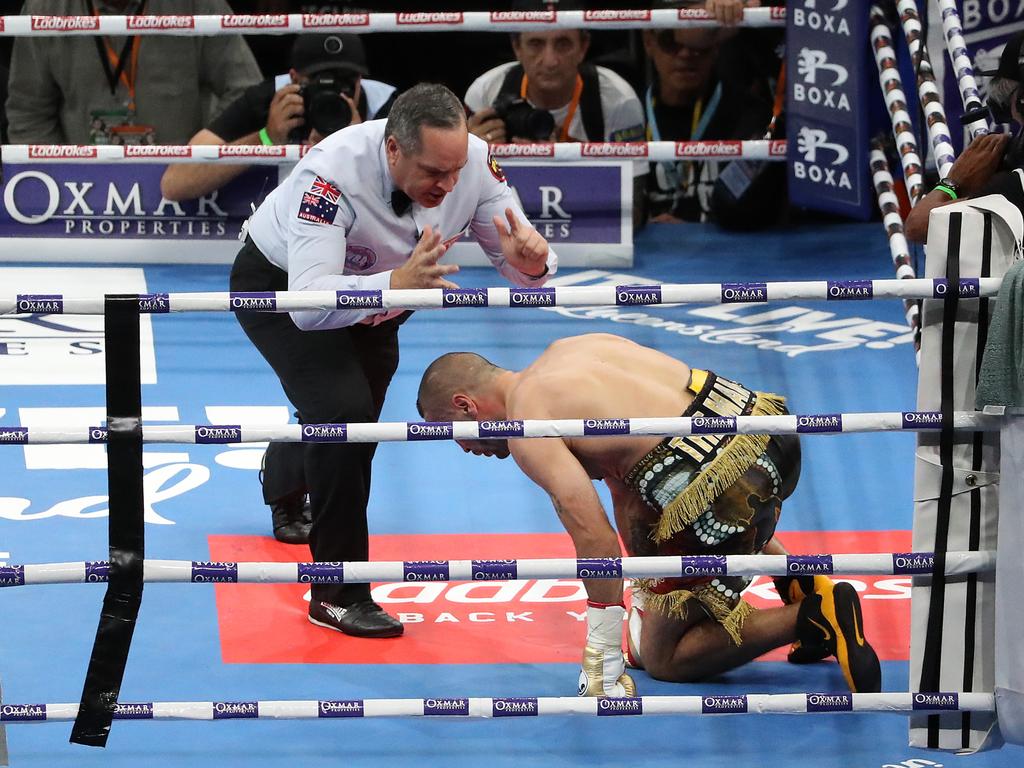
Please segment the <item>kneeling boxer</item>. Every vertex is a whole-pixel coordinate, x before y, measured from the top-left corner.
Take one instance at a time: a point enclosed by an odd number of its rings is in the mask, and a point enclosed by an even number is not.
[[[421,416],[431,421],[551,419],[587,419],[592,432],[606,437],[458,441],[463,450],[482,456],[513,457],[522,471],[548,493],[581,558],[621,557],[619,535],[632,556],[669,555],[785,554],[774,533],[783,501],[794,491],[800,472],[800,448],[797,436],[737,435],[695,435],[667,438],[621,435],[621,419],[684,416],[712,418],[786,414],[784,398],[754,390],[615,335],[592,334],[558,340],[522,371],[505,370],[470,352],[449,353],[435,360],[422,376],[417,405]],[[821,577],[776,579],[783,606],[757,611],[740,596],[750,579],[720,576],[642,580],[635,585],[634,611],[630,617],[630,658],[655,678],[681,682],[697,680],[737,667],[775,648],[793,643],[789,659],[797,663],[835,656],[852,691],[880,691],[880,664],[865,638],[859,600],[853,587]],[[588,596],[587,633],[579,690],[581,695],[632,696],[636,692],[622,653],[623,583],[613,579],[584,579]],[[592,482],[603,479],[611,492],[618,535],[609,522]]]

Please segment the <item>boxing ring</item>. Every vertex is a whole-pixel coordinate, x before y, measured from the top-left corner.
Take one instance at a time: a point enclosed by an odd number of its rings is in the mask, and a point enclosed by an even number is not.
[[[95,384],[12,385],[0,405],[0,442],[25,455],[25,470],[10,469],[0,504],[0,597],[9,626],[0,636],[4,698],[0,708],[15,766],[155,764],[256,766],[305,761],[340,765],[433,763],[519,765],[526,759],[609,766],[630,758],[661,766],[698,756],[702,765],[939,765],[945,756],[907,749],[904,715],[995,712],[993,693],[947,689],[916,693],[906,665],[910,579],[936,573],[936,553],[910,546],[910,433],[999,431],[1002,417],[962,410],[916,409],[913,345],[921,313],[882,299],[974,302],[996,296],[999,277],[914,275],[887,218],[888,238],[873,224],[802,230],[783,238],[699,232],[686,258],[687,284],[679,284],[678,242],[672,232],[646,231],[637,238],[639,264],[628,276],[595,269],[561,274],[541,289],[494,288],[492,271],[463,270],[459,290],[248,294],[224,294],[225,268],[153,266],[140,270],[99,270],[103,278],[138,285],[117,302],[128,321],[107,337],[106,362],[143,394],[137,415],[97,407],[104,390]],[[467,458],[445,442],[464,437],[519,438],[609,434],[804,433],[805,475],[780,520],[780,538],[803,555],[573,560],[547,499],[509,466]],[[796,668],[778,653],[702,684],[668,684],[634,671],[641,697],[585,700],[573,695],[580,618],[546,634],[514,634],[544,619],[533,606],[580,606],[579,578],[664,576],[685,575],[832,573],[857,585],[868,613],[868,633],[883,659],[883,694],[849,694],[834,663]],[[475,350],[508,367],[520,367],[558,337],[593,331],[617,332],[698,365],[704,359],[736,378],[790,396],[795,415],[711,420],[679,418],[447,424],[407,421],[419,374],[430,358],[453,349]],[[403,328],[403,359],[379,424],[291,425],[275,378],[244,340],[228,312],[340,307],[352,304],[425,310]],[[370,511],[372,563],[299,563],[305,553],[269,540],[255,473],[263,444],[274,441],[339,440],[381,443]],[[81,713],[77,698],[97,614],[92,584],[110,584],[114,567],[99,554],[108,548],[103,522],[109,511],[111,532],[126,519],[77,469],[100,467],[61,451],[102,452],[130,432],[140,447],[137,487],[147,492],[132,524],[145,531],[147,557],[136,577],[148,584],[120,695],[91,703],[116,721],[106,753],[64,743],[66,731],[42,724],[75,720]],[[365,641],[305,627],[304,589],[317,580],[373,581],[375,599],[405,616],[407,635],[399,641]],[[72,287],[78,274],[55,272],[51,291],[0,290],[0,324],[9,318],[97,315],[109,304],[98,291]],[[996,552],[949,550],[937,559],[945,576],[992,578]],[[863,248],[889,242],[900,280],[879,279]],[[1017,766],[1024,751],[1012,745],[968,759],[979,766]],[[155,359],[152,379],[140,374],[139,336],[119,337],[133,324]],[[700,715],[681,739],[654,715]],[[859,717],[779,721],[742,716],[859,713]],[[772,606],[770,580],[751,584],[752,601]],[[189,721],[252,720],[266,722],[204,729]],[[340,730],[295,721],[346,719]],[[174,446],[174,452],[142,451],[141,444]],[[607,728],[603,716],[627,716]]]

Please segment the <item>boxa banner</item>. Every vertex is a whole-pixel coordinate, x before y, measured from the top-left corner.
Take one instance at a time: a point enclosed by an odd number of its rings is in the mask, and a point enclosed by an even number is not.
[[[867,40],[868,3],[857,0],[798,0],[787,5],[787,119],[789,196],[794,205],[865,219],[871,215],[873,200],[867,157],[869,148],[868,111],[870,88],[877,88],[877,77]]]
[[[237,240],[243,221],[291,167],[255,166],[220,190],[198,199],[175,204],[161,197],[160,180],[166,166],[147,164],[110,164],[44,163],[4,165],[0,227],[0,261],[179,263],[230,263],[238,249]],[[628,161],[597,161],[587,165],[509,161],[504,163],[509,182],[516,190],[531,221],[557,249],[564,266],[632,266],[632,164]],[[454,246],[448,259],[463,264],[488,264],[480,248],[468,238]]]

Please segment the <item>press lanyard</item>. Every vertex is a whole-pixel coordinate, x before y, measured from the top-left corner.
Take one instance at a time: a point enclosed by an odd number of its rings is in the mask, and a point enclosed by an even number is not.
[[[698,100],[694,107],[691,125],[690,140],[697,140],[701,139],[715,113],[721,99],[722,85],[718,82],[705,111],[702,98]],[[645,94],[645,106],[648,126],[647,131],[649,141],[661,141],[654,110],[655,101],[653,94],[653,86],[649,86]]]
[[[123,83],[129,94],[128,108],[131,113],[135,111],[136,78],[138,69],[138,58],[140,46],[139,35],[127,38],[119,56],[114,52],[107,37],[95,36],[96,45],[112,96],[116,93],[118,82]],[[98,18],[99,13],[93,0],[89,0],[89,5],[92,15]],[[147,0],[141,0],[135,11],[135,15],[143,12]]]
[[[719,82],[711,95],[706,111],[703,105],[703,98],[698,99],[694,106],[691,123],[690,140],[698,140],[702,137],[717,109],[721,98],[722,86]],[[663,176],[665,189],[680,189],[683,185],[684,161],[663,161],[657,164],[659,177]],[[662,141],[654,110],[655,102],[652,85],[645,91],[645,108],[647,120],[647,141]],[[691,162],[690,169],[698,167]]]
[[[569,128],[579,104],[583,88],[583,83],[582,78],[578,73],[574,90],[567,114],[560,130],[560,137],[559,141],[564,142],[570,141],[569,132]],[[522,99],[527,99],[528,77],[524,74],[521,81],[520,95]],[[604,137],[600,137],[593,140],[603,140]]]

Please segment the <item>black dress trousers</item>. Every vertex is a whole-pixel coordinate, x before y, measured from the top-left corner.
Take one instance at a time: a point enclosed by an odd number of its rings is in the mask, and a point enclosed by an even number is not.
[[[301,331],[286,313],[236,312],[236,317],[245,333],[274,370],[301,423],[375,422],[379,418],[387,389],[399,362],[398,329],[409,313],[376,326],[360,325],[321,331]],[[377,444],[317,443],[271,443],[265,458],[264,493],[267,503],[305,490],[309,492],[312,515],[310,546],[314,561],[368,561],[367,505],[371,480],[371,463]],[[231,291],[275,291],[287,289],[287,273],[271,264],[248,237],[233,264],[230,282]],[[369,584],[327,585],[312,585],[312,599],[343,605],[369,599]]]

